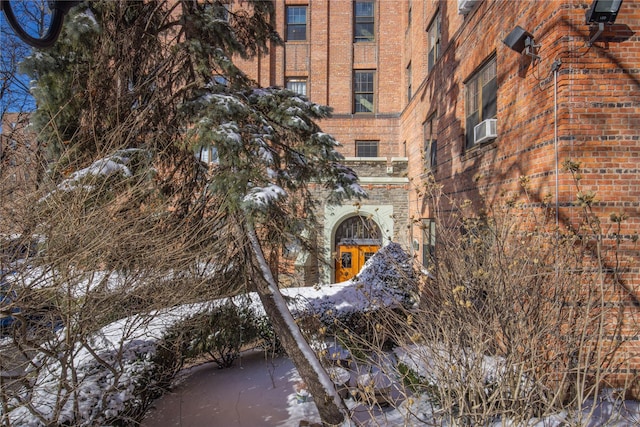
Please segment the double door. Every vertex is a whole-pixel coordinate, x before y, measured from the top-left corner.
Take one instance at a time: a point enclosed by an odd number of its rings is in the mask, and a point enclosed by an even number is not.
[[[337,249],[338,256],[336,262],[336,282],[342,282],[350,279],[357,275],[368,259],[372,257],[377,252],[380,247],[376,245],[339,245]]]

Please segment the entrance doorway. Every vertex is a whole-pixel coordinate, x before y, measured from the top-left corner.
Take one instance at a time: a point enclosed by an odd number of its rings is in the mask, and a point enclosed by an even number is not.
[[[369,258],[370,258],[380,249],[382,242],[380,230],[376,223],[369,218],[359,216],[355,216],[343,221],[337,229],[335,238],[337,256],[335,270],[335,276],[336,282],[342,282],[350,279],[357,275]]]

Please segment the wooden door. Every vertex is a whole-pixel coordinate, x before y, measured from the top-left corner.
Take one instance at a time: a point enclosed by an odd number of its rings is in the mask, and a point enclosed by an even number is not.
[[[368,259],[378,251],[379,246],[375,245],[338,245],[338,257],[336,263],[336,282],[342,282],[350,279],[357,275]]]

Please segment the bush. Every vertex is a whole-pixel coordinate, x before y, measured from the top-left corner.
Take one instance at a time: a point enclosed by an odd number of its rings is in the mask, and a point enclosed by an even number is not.
[[[405,396],[420,394],[433,406],[434,421],[464,425],[486,425],[499,419],[517,424],[565,410],[574,411],[598,395],[603,383],[616,374],[624,361],[617,356],[623,342],[619,330],[624,323],[620,288],[599,255],[593,256],[593,241],[571,230],[559,231],[549,217],[506,200],[504,206],[480,209],[467,202],[458,207],[452,202],[440,211],[438,196],[433,196],[434,212],[447,212],[446,216],[436,217],[438,243],[436,256],[432,258],[429,274],[423,276],[419,304],[380,308],[374,312],[334,319],[333,330],[343,345],[373,366],[377,359],[386,363],[385,351],[393,343],[398,363],[391,367],[378,363],[377,368],[402,379]],[[387,277],[390,285],[401,278]]]
[[[193,324],[190,332],[191,340],[188,352],[189,357],[196,357],[205,353],[222,368],[231,366],[240,353],[242,347],[253,343],[257,343],[264,328],[260,329],[256,316],[250,307],[244,304],[236,305],[230,299],[210,312],[197,315],[189,321]]]

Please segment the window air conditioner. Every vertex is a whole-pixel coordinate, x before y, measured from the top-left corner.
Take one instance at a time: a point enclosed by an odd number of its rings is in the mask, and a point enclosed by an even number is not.
[[[458,8],[459,14],[461,14],[465,15],[469,13],[480,0],[458,0]]]
[[[495,139],[497,136],[497,119],[488,119],[483,121],[474,127],[474,144],[480,144]]]

